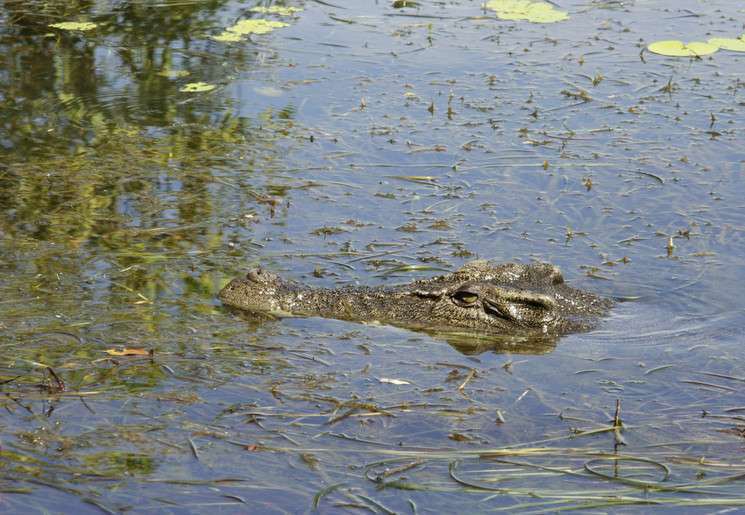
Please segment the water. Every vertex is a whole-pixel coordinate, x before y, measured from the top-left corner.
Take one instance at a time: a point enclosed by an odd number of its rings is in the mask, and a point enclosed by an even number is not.
[[[651,502],[658,508],[698,510],[741,505],[742,402],[743,240],[740,53],[721,51],[698,61],[639,53],[654,40],[740,36],[739,12],[728,2],[565,3],[570,20],[549,25],[499,21],[478,2],[461,1],[398,9],[385,2],[349,6],[315,2],[292,4],[305,9],[280,19],[290,25],[234,44],[211,39],[239,19],[259,16],[242,2],[7,3],[3,7],[0,197],[0,332],[5,350],[0,370],[4,396],[0,499],[6,512],[192,511],[344,512],[351,506],[374,512],[414,512],[456,502],[465,513],[507,509],[537,512],[579,506],[632,512]],[[401,265],[430,265],[451,270],[476,257],[504,261],[549,261],[561,267],[568,282],[620,300],[611,317],[596,332],[568,336],[541,349],[451,346],[443,339],[396,329],[317,319],[251,322],[230,316],[213,296],[229,279],[257,263],[287,277],[324,286],[405,282],[437,272],[387,273]],[[100,23],[93,32],[51,30],[47,24],[79,19]],[[204,94],[180,91],[192,81],[217,86]],[[623,430],[611,431],[617,411]]]

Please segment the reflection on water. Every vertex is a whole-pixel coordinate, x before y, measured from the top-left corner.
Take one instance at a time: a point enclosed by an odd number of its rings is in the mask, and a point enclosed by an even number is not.
[[[743,503],[741,391],[743,309],[743,161],[740,124],[741,53],[721,51],[703,60],[650,56],[642,47],[654,39],[737,37],[742,29],[732,2],[681,2],[566,4],[569,20],[549,25],[499,21],[472,2],[437,4],[299,2],[293,15],[259,14],[243,1],[173,2],[5,1],[0,8],[0,148],[0,334],[3,338],[2,501],[5,510],[27,513],[63,506],[78,510],[199,511],[204,504],[266,512],[337,511],[405,512],[456,503],[465,512],[491,507],[543,511],[621,501],[615,512],[654,502],[658,508]],[[598,330],[554,340],[497,342],[316,319],[248,323],[225,312],[213,296],[228,279],[258,263],[299,279],[315,276],[321,285],[402,283],[430,275],[411,264],[453,269],[473,258],[559,264],[571,285],[623,300]],[[262,16],[289,26],[232,43],[213,39],[237,21]],[[64,20],[97,23],[91,31],[64,31],[49,26]],[[184,88],[200,81],[216,87],[199,94]]]
[[[421,331],[436,340],[441,340],[448,343],[452,348],[465,355],[477,355],[485,352],[519,354],[545,354],[555,349],[559,338],[554,336],[507,336],[467,333],[454,333]],[[279,320],[272,315],[252,313],[238,308],[226,307],[231,314],[240,318],[248,323],[249,330],[255,330],[261,323],[275,323]]]

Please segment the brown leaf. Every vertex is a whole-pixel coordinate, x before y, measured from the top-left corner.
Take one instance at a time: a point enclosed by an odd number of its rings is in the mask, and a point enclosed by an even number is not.
[[[106,353],[117,356],[143,355],[149,355],[151,351],[140,349],[110,349],[105,351]]]

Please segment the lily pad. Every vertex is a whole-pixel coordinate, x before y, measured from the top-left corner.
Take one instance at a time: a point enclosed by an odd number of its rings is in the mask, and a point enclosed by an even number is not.
[[[262,34],[270,32],[277,28],[289,26],[288,23],[259,19],[240,20],[234,25],[227,28],[225,32],[212,38],[221,41],[240,41],[242,36],[248,34]]]
[[[175,78],[182,77],[190,75],[190,72],[187,70],[166,70],[155,73],[156,75],[169,78]]]
[[[92,22],[59,22],[61,23],[50,24],[49,27],[65,30],[71,30],[86,31],[91,30],[97,27],[97,24]]]
[[[650,44],[647,48],[649,51],[657,54],[669,56],[675,56],[692,57],[710,54],[715,52],[720,48],[715,45],[709,43],[699,42],[693,42],[686,44],[684,42],[675,40],[661,41]]]
[[[524,20],[535,23],[552,23],[568,19],[567,12],[556,10],[551,4],[544,2],[525,0],[492,0],[483,4],[485,7],[496,11],[497,17],[503,20]]]
[[[233,42],[243,41],[242,35],[226,31],[217,36],[213,36],[213,40],[214,39],[218,41]]]
[[[709,38],[708,43],[716,46],[724,50],[728,50],[735,51],[745,52],[745,41],[742,36],[739,38]]]
[[[191,83],[187,84],[182,88],[178,91],[185,92],[202,92],[209,91],[215,88],[217,86],[202,82],[198,82],[196,83]]]
[[[290,7],[273,6],[265,7],[254,7],[249,10],[262,13],[270,13],[284,15],[291,15],[298,11],[302,11],[302,8]]]
[[[270,32],[277,28],[289,26],[289,23],[259,19],[254,20],[242,20],[233,26],[226,28],[227,31],[242,35],[252,33],[261,34]]]

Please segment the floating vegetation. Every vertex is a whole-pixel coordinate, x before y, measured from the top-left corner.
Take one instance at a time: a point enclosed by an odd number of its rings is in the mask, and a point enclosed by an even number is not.
[[[397,0],[392,3],[392,7],[397,9],[410,7],[414,7],[416,8],[421,7],[421,3],[412,1],[410,0]]]
[[[163,77],[170,78],[176,78],[180,77],[189,76],[190,72],[187,70],[164,70],[156,73],[156,75]]]
[[[709,44],[714,45],[720,48],[720,49],[734,51],[745,52],[745,35],[738,38],[710,38],[708,41]]]
[[[98,26],[96,23],[90,22],[59,22],[61,23],[50,24],[49,27],[55,28],[63,30],[71,30],[86,31],[94,29]]]
[[[283,15],[291,15],[298,11],[302,11],[302,8],[292,7],[271,6],[267,7],[258,6],[250,9],[251,11],[263,13],[265,14],[268,13]]]
[[[568,19],[567,12],[556,10],[551,4],[543,2],[526,0],[492,0],[485,3],[483,7],[496,11],[498,19],[504,20],[527,21],[534,23],[553,23]]]
[[[693,42],[686,44],[684,42],[676,40],[671,40],[667,41],[661,41],[650,44],[647,48],[650,52],[662,55],[671,56],[690,57],[694,57],[711,54],[717,51],[719,47],[713,44],[701,42]]]
[[[287,23],[260,19],[255,20],[242,20],[234,25],[227,28],[223,33],[218,36],[213,36],[214,39],[220,41],[230,41],[234,42],[243,40],[242,36],[249,34],[264,34],[272,31],[276,28],[282,28],[290,25]]]
[[[435,186],[437,185],[433,182],[439,178],[436,176],[423,176],[401,175],[386,175],[385,177],[403,180]]]
[[[194,83],[190,83],[186,85],[178,91],[185,92],[204,92],[209,91],[215,88],[217,86],[203,82],[198,82]]]

